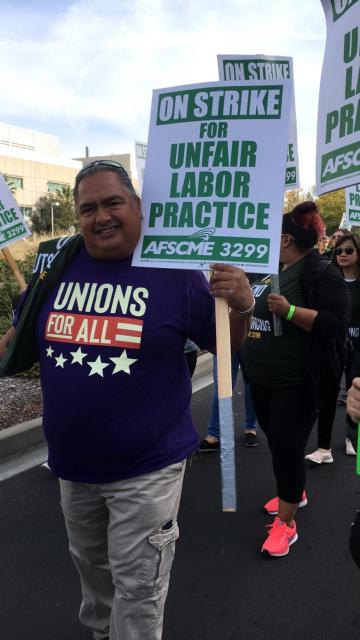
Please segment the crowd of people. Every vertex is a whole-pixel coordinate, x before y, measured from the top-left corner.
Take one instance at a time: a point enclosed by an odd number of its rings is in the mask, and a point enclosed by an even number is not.
[[[141,203],[125,170],[116,162],[101,160],[86,165],[77,176],[73,193],[81,232],[59,245],[52,239],[38,249],[52,256],[50,269],[35,273],[16,309],[13,324],[0,341],[0,375],[13,375],[39,362],[44,404],[43,423],[49,451],[48,466],[59,479],[62,506],[71,556],[78,571],[82,587],[81,622],[91,630],[94,640],[161,640],[163,614],[178,531],[177,517],[186,460],[194,451],[213,452],[221,448],[215,354],[214,359],[214,391],[208,433],[200,443],[190,414],[191,376],[195,368],[198,348],[215,353],[215,297],[224,298],[229,308],[231,338],[233,387],[240,370],[243,377],[245,402],[244,445],[257,447],[257,428],[264,430],[270,450],[277,492],[263,507],[274,518],[262,547],[263,555],[284,557],[299,536],[295,519],[297,508],[306,506],[306,457],[317,464],[332,461],[331,431],[344,370],[349,391],[345,446],[354,453],[357,446],[353,419],[360,419],[360,315],[359,308],[360,246],[356,236],[338,229],[329,240],[315,202],[304,202],[283,216],[280,250],[280,294],[271,293],[271,277],[265,276],[250,283],[244,271],[229,265],[215,264],[209,284],[200,271],[132,267],[131,258],[141,232]],[[309,436],[318,417],[318,451],[304,456]],[[273,330],[274,314],[281,319],[281,330],[277,336]]]

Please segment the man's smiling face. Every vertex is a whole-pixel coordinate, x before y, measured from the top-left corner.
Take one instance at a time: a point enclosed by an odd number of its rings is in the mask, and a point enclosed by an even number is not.
[[[122,259],[132,255],[140,235],[141,223],[141,215],[140,200],[132,196],[122,184],[120,178],[114,170],[98,172],[83,178],[79,184],[76,200],[76,207],[79,218],[80,230],[84,238],[85,245],[88,252],[93,258],[108,260]]]

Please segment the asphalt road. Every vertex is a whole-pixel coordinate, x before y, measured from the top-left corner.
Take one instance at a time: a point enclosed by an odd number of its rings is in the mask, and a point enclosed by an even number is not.
[[[355,459],[344,455],[344,408],[338,408],[333,444],[334,464],[309,468],[307,489],[310,504],[299,512],[297,519],[299,539],[285,559],[266,559],[259,553],[265,533],[265,525],[272,520],[263,513],[262,504],[275,494],[270,459],[264,438],[260,435],[260,447],[248,449],[237,443],[238,512],[233,514],[221,512],[219,456],[215,453],[195,457],[187,469],[179,521],[181,533],[174,564],[166,610],[163,640],[320,640],[354,640],[360,636],[360,575],[348,551],[349,526],[356,507],[360,505],[360,479],[355,476]],[[0,640],[90,640],[91,635],[77,620],[80,592],[77,575],[68,556],[66,539],[60,507],[57,480],[35,468],[0,483]],[[193,395],[193,412],[200,434],[205,434],[212,388],[208,387]],[[241,395],[236,394],[235,421],[238,428],[242,421]]]

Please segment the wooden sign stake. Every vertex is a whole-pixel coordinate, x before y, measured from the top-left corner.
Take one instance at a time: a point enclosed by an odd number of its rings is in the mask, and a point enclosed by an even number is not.
[[[223,511],[230,512],[236,512],[236,486],[235,463],[235,451],[232,398],[231,354],[230,341],[230,334],[229,311],[227,302],[220,298],[215,298],[216,324],[217,363],[218,373],[218,392],[219,408],[220,430],[222,489],[222,499]]]
[[[21,291],[24,291],[26,288],[26,283],[22,274],[19,269],[17,264],[9,249],[6,247],[2,249],[2,252],[14,275],[19,285]]]

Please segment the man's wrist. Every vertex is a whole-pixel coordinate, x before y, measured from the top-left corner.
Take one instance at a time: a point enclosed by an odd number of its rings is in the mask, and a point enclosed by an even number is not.
[[[246,317],[244,316],[248,316],[252,315],[253,311],[255,307],[255,300],[254,295],[250,306],[247,307],[249,308],[240,309],[236,307],[230,306],[231,310],[240,315]]]

